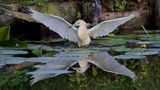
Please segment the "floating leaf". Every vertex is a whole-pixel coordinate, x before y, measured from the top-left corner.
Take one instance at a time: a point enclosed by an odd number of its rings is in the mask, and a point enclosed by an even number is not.
[[[11,55],[24,54],[28,54],[28,52],[27,51],[17,50],[9,50],[3,49],[5,50],[0,50],[0,55]]]
[[[10,64],[14,65],[12,64],[19,64],[24,62],[27,61],[26,58],[14,57],[11,55],[0,55],[0,68],[1,68],[5,65]]]
[[[142,56],[140,55],[145,56],[154,55],[158,55],[160,53],[157,51],[145,51],[143,52],[128,52],[124,54],[129,55],[133,55],[134,57],[134,55],[138,56]]]
[[[39,45],[35,44],[28,44],[28,49],[35,49],[40,48],[47,51],[53,51],[54,50],[53,47],[47,46],[48,45],[38,44]]]
[[[39,48],[34,49],[32,52],[34,55],[38,56],[42,56],[42,48],[39,47]]]
[[[120,59],[124,60],[125,58],[125,60],[134,59],[142,59],[147,58],[145,56],[141,55],[118,55],[113,57],[116,59]]]

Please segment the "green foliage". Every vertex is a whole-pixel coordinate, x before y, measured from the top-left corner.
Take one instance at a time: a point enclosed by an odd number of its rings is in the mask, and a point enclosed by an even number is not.
[[[50,0],[0,0],[1,3],[5,3],[3,2],[8,3],[16,3],[29,4],[35,4],[39,3],[48,2]]]
[[[80,12],[77,12],[77,19],[81,19],[81,15],[82,16]]]
[[[77,4],[82,4],[86,1],[84,0],[77,0],[75,1],[79,3]]]
[[[0,72],[1,70],[0,75],[1,78],[0,79],[0,90],[26,90],[28,89],[23,87],[29,87],[29,83],[28,85],[30,78],[29,80],[29,75],[26,75],[26,71],[27,73],[29,69],[28,70],[27,68],[22,70],[16,71],[13,73],[12,71],[12,73],[5,70],[3,71],[6,73],[2,73],[1,69]]]
[[[15,3],[30,4],[37,4],[37,5],[49,2],[64,2],[71,1],[75,1],[79,4],[82,4],[86,2],[91,2],[94,0],[0,0],[0,3]],[[125,4],[125,2],[131,3],[135,1],[133,0],[116,0],[114,1],[117,3],[109,3],[108,5],[112,5],[111,6],[111,8],[110,6],[109,6],[110,8],[111,9],[112,6],[117,6],[121,8],[124,6],[121,6]],[[146,3],[151,2],[151,0],[139,0],[141,2]],[[114,0],[107,0],[110,2],[110,1],[113,2]],[[138,1],[138,0],[134,0],[137,1]],[[118,5],[115,5],[116,4]]]
[[[108,8],[113,11],[121,11],[125,10],[125,9],[127,2],[126,0],[117,0],[113,1],[110,1],[107,5]]]
[[[98,72],[96,68],[96,67],[92,67],[92,74],[95,78],[98,74]]]
[[[27,47],[27,43],[23,41],[15,40],[4,40],[6,41],[1,41],[0,44],[0,46],[7,47],[18,47],[23,48]]]
[[[123,11],[124,10],[127,3],[127,1],[125,0],[115,0],[115,6],[114,7],[115,11]]]
[[[58,7],[59,6],[54,5],[49,3],[48,5],[47,12],[48,13],[56,15],[60,15],[60,11]]]
[[[57,2],[70,1],[68,0],[0,0],[0,3],[16,3],[29,4],[36,4],[50,2]],[[74,1],[75,0],[73,0],[73,1]]]
[[[0,0],[0,3],[16,3],[29,4],[36,4],[40,3],[53,2],[64,2],[71,1],[75,1],[79,4],[83,4],[85,2],[92,2],[92,0]]]
[[[10,26],[2,26],[4,27],[0,27],[0,41],[2,41],[9,40],[10,36]]]
[[[32,53],[37,56],[42,56],[42,48],[37,48],[33,50]]]
[[[72,8],[67,8],[69,9],[65,9],[63,14],[66,16],[70,13],[70,9],[72,12]]]
[[[0,15],[3,15],[5,12],[5,10],[1,9],[0,10]]]

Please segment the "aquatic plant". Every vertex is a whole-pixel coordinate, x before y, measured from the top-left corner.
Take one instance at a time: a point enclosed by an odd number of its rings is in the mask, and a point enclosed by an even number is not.
[[[0,41],[3,41],[11,39],[10,38],[10,26],[8,25],[9,26],[4,26],[0,27]]]

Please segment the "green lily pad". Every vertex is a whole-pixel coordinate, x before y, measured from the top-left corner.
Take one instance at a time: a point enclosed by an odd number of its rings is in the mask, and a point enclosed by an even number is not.
[[[133,59],[143,59],[147,57],[140,55],[118,55],[113,57],[116,59],[126,60]]]
[[[140,55],[144,56],[157,55],[160,53],[157,51],[145,51],[143,52],[128,52],[124,54],[127,55],[133,55],[142,56]]]
[[[148,44],[146,45],[150,44],[153,44],[153,42],[147,41],[141,41],[137,42],[128,42],[126,43],[133,44],[141,44],[139,45]]]
[[[0,55],[10,55],[23,54],[28,54],[28,52],[27,51],[17,50],[7,50],[3,49],[5,50],[0,50]]]
[[[42,48],[37,48],[33,50],[32,53],[37,56],[42,56]]]
[[[118,52],[137,52],[141,51],[141,48],[127,48],[124,46],[120,46],[118,47],[113,47],[112,49]]]

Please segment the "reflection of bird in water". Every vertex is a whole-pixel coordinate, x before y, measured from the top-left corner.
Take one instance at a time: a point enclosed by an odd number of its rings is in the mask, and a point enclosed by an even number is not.
[[[85,21],[81,20],[76,21],[75,25],[74,23],[73,25],[68,22],[62,18],[54,15],[46,14],[41,13],[36,11],[32,9],[29,10],[33,13],[31,14],[34,19],[40,22],[48,27],[52,30],[58,33],[61,37],[70,40],[68,41],[72,41],[79,44],[77,45],[80,47],[84,46],[88,46],[89,45],[91,41],[90,37],[96,38],[101,37],[107,35],[112,32],[119,26],[123,24],[133,18],[137,13],[134,13],[128,16],[120,18],[109,20],[104,21],[96,25],[90,29],[87,28],[87,23]]]
[[[81,56],[78,57],[80,57],[79,59],[81,60],[59,60],[61,59],[50,61],[52,62],[47,62],[46,64],[38,65],[34,66],[38,69],[35,71],[29,72],[28,74],[32,75],[31,85],[39,81],[49,78],[54,77],[61,74],[74,73],[75,69],[78,73],[83,73],[89,68],[91,64],[96,66],[104,71],[119,74],[124,75],[129,77],[133,80],[136,80],[136,75],[130,70],[123,65],[119,64],[113,57],[106,52],[102,51],[98,51],[100,52],[88,52],[85,54]],[[70,57],[69,53],[68,54]],[[74,53],[76,53],[75,51]]]
[[[28,72],[26,73],[32,76],[31,84],[33,84],[37,82],[45,79],[54,77],[58,75],[66,74],[71,73],[75,73],[76,70],[78,73],[82,73],[86,72],[91,65],[94,65],[100,69],[97,70],[101,69],[104,71],[119,74],[124,75],[129,77],[134,80],[136,80],[137,79],[135,73],[128,69],[123,65],[122,65],[115,60],[113,56],[109,55],[107,52],[99,50],[98,51],[94,49],[95,50],[87,49],[66,49],[62,52],[60,52],[53,57],[49,57],[27,58],[21,58],[13,57],[13,55],[21,54],[25,54],[27,53],[26,51],[12,50],[2,50],[1,48],[0,53],[0,69],[3,68],[11,68],[7,66],[10,66],[15,65],[22,66],[17,68],[21,69],[19,68],[23,68],[24,65],[31,65],[33,64],[35,68],[38,68],[34,71]],[[5,57],[7,56],[5,55],[11,55],[9,56]],[[12,69],[15,71],[16,69]],[[18,66],[15,66],[15,68],[17,67]]]

